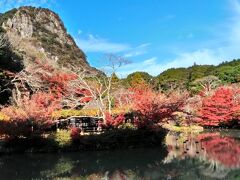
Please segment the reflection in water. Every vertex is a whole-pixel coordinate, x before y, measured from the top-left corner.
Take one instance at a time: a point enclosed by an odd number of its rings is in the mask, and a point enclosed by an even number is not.
[[[161,148],[149,149],[122,150],[116,151],[66,153],[60,154],[44,154],[20,155],[4,156],[0,157],[0,179],[52,179],[88,179],[93,180],[104,179],[113,180],[144,179],[148,180],[152,179],[175,180],[188,180],[197,179],[201,180],[220,179],[240,179],[240,143],[237,138],[233,138],[233,134],[207,133],[203,133],[199,135],[187,134],[168,133],[166,137],[166,146]]]
[[[3,156],[0,160],[0,177],[4,179],[30,179],[41,178],[45,179],[64,178],[69,177],[73,179],[79,178],[82,179],[99,179],[103,178],[112,179],[139,179],[143,178],[154,179],[165,179],[166,174],[161,170],[154,172],[155,168],[159,167],[163,159],[167,154],[166,149],[161,149],[146,149],[126,150],[122,150],[110,152],[81,152],[77,153],[55,154],[45,154],[25,155]]]
[[[167,157],[165,158],[164,163],[171,163],[175,159],[182,160],[188,158],[193,158],[198,160],[203,164],[199,167],[201,175],[202,174],[209,177],[222,178],[226,177],[230,171],[234,170],[238,170],[240,167],[240,141],[231,137],[223,136],[219,133],[203,133],[198,135],[188,134],[181,134],[169,133],[166,137],[166,144],[169,152]]]
[[[205,148],[208,158],[218,163],[219,164],[221,164],[227,168],[235,169],[240,167],[240,142],[232,138],[228,137],[222,137],[217,133],[209,133],[205,134],[198,135],[198,139],[200,139],[202,143],[203,148]]]

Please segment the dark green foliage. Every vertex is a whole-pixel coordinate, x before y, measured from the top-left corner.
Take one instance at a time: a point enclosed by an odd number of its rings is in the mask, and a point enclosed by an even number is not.
[[[13,52],[11,47],[9,42],[9,44],[4,47],[0,49],[0,67],[3,69],[9,70],[14,72],[18,72],[18,71],[22,70],[23,66],[22,61],[22,57],[21,57],[17,54]],[[12,18],[17,11],[17,9],[13,9],[9,11],[8,11],[3,14],[0,15],[0,33],[5,33],[5,30],[1,27],[2,23],[6,21],[7,19]]]
[[[3,104],[9,103],[9,100],[12,94],[11,89],[13,88],[11,82],[11,77],[4,72],[5,71],[0,70],[0,102],[1,106]]]
[[[0,67],[3,69],[8,70],[13,72],[17,72],[23,69],[22,57],[19,56],[19,55],[12,51],[11,47],[10,46],[6,46],[2,48],[0,48]]]
[[[115,84],[120,82],[120,80],[116,74],[117,73],[113,73],[112,76],[112,83]]]
[[[240,65],[240,59],[234,59],[231,61],[226,61],[219,64],[218,67],[225,66],[230,66],[234,67]]]
[[[35,136],[27,138],[17,138],[7,139],[3,142],[0,150],[0,154],[14,153],[19,152],[55,152],[68,151],[66,152],[74,151],[78,151],[101,150],[124,149],[129,149],[147,147],[161,147],[166,134],[166,130],[160,128],[158,131],[146,130],[139,130],[121,129],[115,130],[107,131],[101,134],[84,135],[79,137],[81,138],[77,141],[73,141],[69,140],[69,143],[65,143],[59,144],[59,141],[55,137],[54,133],[49,135],[48,138],[43,138],[40,136]]]
[[[84,146],[82,148],[86,150],[99,150],[118,149],[136,148],[147,147],[152,147],[161,146],[164,138],[166,134],[165,130],[161,129],[157,131],[147,130],[140,130],[123,129],[119,129],[115,130],[107,131],[105,133],[98,135],[85,136],[79,141],[82,142]]]
[[[170,89],[175,89],[180,86],[181,87],[185,86],[187,82],[189,77],[189,73],[186,68],[172,68],[165,71],[156,77],[156,83],[157,89],[167,90]]]
[[[235,83],[240,82],[240,59],[235,59],[233,60],[228,62],[226,61],[213,68],[210,72],[209,70],[209,75],[214,75],[218,77],[223,83]]]
[[[214,76],[218,77],[221,81],[223,83],[236,83],[240,82],[240,59],[236,60],[235,58],[235,60],[228,62],[224,62],[218,65],[219,66],[207,65],[195,65],[188,68],[172,68],[167,70],[163,72],[155,78],[155,88],[160,89],[166,91],[166,90],[179,88],[183,89],[187,89],[191,88],[191,85],[195,80],[200,79],[207,76]]]
[[[194,65],[196,66],[189,67],[187,70],[189,74],[189,78],[188,78],[190,82],[191,82],[197,79],[201,78],[205,76],[210,75],[209,72],[211,72],[214,68],[214,66],[210,65]]]
[[[166,90],[170,89],[183,88],[188,88],[190,83],[197,79],[207,76],[209,73],[214,67],[215,66],[207,65],[194,65],[194,66],[187,68],[175,68],[169,69],[165,71],[156,77],[156,83],[159,89]]]
[[[216,69],[214,72],[215,75],[219,77],[219,80],[220,78],[223,82],[232,83],[236,82],[235,80],[234,67],[228,66],[221,66],[217,68]]]
[[[5,33],[5,31],[0,25],[0,33]]]
[[[216,75],[221,80],[223,81],[221,82],[228,83],[236,83],[240,82],[240,60],[238,63],[236,62],[231,63],[231,62],[228,64],[218,66],[214,71],[214,75]]]

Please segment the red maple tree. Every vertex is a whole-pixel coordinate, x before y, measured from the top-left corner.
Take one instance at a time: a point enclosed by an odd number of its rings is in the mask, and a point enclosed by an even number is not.
[[[135,119],[135,123],[138,127],[142,127],[151,126],[160,122],[161,122],[166,119],[170,119],[174,117],[174,112],[182,111],[182,109],[185,103],[185,101],[187,97],[187,93],[181,93],[181,94],[177,92],[171,93],[167,95],[162,93],[153,91],[150,87],[146,86],[141,86],[143,87],[138,87],[133,89],[131,99],[132,97],[132,108],[138,115],[137,119],[136,117]]]
[[[201,119],[198,120],[199,123],[204,126],[214,126],[225,125],[234,120],[235,114],[240,108],[240,105],[238,101],[236,101],[236,96],[239,91],[234,89],[230,87],[221,87],[217,89],[216,90],[213,95],[203,98],[202,105],[199,112]]]

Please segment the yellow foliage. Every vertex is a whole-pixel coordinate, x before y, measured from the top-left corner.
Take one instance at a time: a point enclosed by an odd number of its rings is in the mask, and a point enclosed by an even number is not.
[[[63,110],[56,111],[52,114],[52,118],[54,119],[65,118],[73,116],[87,116],[96,117],[101,116],[101,112],[97,109],[87,109],[77,110],[65,109],[61,109]],[[128,107],[124,107],[126,108],[116,108],[112,109],[112,115],[118,115],[122,113],[125,113],[130,111]]]
[[[67,146],[71,144],[71,138],[70,131],[66,130],[60,130],[56,132],[54,136],[56,142],[62,147]]]
[[[52,116],[54,119],[65,118],[72,116],[97,116],[101,113],[96,109],[91,109],[87,110],[89,109],[83,110],[75,110],[67,109],[69,110],[62,109],[64,110],[55,111],[52,115]]]
[[[118,115],[122,113],[126,113],[130,112],[130,107],[126,106],[123,108],[113,108],[112,111],[112,115]]]
[[[9,121],[10,119],[10,117],[1,112],[0,113],[0,121],[3,121],[1,120],[5,121]]]

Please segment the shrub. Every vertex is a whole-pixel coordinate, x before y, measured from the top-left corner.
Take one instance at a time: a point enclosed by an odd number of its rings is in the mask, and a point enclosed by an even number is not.
[[[132,130],[136,130],[136,126],[135,128],[134,124],[127,122],[128,123],[124,123],[118,126],[120,127],[117,128],[122,129],[127,129]]]
[[[55,133],[54,138],[56,142],[57,142],[60,147],[65,147],[70,145],[71,143],[72,138],[71,137],[71,131],[67,130],[59,130]]]
[[[73,141],[78,141],[80,138],[81,129],[77,128],[78,127],[75,127],[71,128],[71,134],[70,134]]]
[[[125,123],[125,119],[124,114],[121,114],[115,117],[108,113],[105,113],[105,119],[106,123],[105,124],[106,128],[117,128],[124,123]]]
[[[28,137],[32,135],[32,131],[31,124],[29,121],[6,121],[2,120],[4,121],[0,121],[0,134],[3,135],[7,135],[13,138],[16,137],[25,136],[23,137]]]

